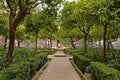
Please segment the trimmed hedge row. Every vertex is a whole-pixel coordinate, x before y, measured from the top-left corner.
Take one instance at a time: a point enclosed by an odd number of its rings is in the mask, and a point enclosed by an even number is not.
[[[40,48],[39,51],[42,52],[48,52],[48,54],[54,54],[56,50],[57,49],[49,48]]]
[[[94,80],[120,80],[120,72],[117,70],[113,68],[109,67],[106,65],[102,63],[98,62],[91,62],[92,72],[94,76]]]
[[[74,63],[77,65],[80,70],[84,73],[87,66],[90,66],[92,70],[91,70],[93,74],[94,78],[94,80],[120,80],[120,71],[117,70],[104,64],[100,62],[95,62],[88,58],[82,55],[75,53],[74,52],[73,57]]]
[[[6,63],[5,65],[6,61],[6,56],[3,54],[5,53],[0,51],[0,70],[2,70],[5,66],[6,68]]]
[[[88,58],[89,58],[94,61],[97,62],[102,62],[102,54],[103,56],[102,51],[101,49],[98,50],[94,48],[88,48],[88,52],[84,54],[84,52],[80,49],[65,49],[65,51],[66,53],[71,55],[74,54],[78,54],[83,55]],[[120,71],[120,58],[119,53],[120,55],[120,50],[108,50],[107,53],[107,61],[108,61],[107,65],[116,69]]]
[[[31,58],[27,58],[26,60],[16,63],[10,64],[9,67],[6,68],[0,71],[0,80],[28,80],[34,72],[40,68],[45,64],[47,60],[47,55],[49,54],[45,53],[41,53],[37,55],[36,56]]]
[[[56,50],[54,49],[49,48],[45,49],[47,48],[43,48],[37,49],[41,52],[34,53],[34,50],[30,49],[32,50],[25,48],[15,48],[12,62],[14,65],[14,63],[18,63],[22,61],[24,61],[28,58],[35,56],[33,55],[38,55],[38,54],[43,52],[44,53],[52,54],[55,53]],[[0,70],[1,70],[8,67],[8,64],[6,64],[6,51],[5,53],[4,49],[0,48]]]
[[[74,62],[83,73],[85,72],[86,67],[90,65],[90,63],[91,59],[89,59],[81,55],[77,54],[73,54],[73,58]]]
[[[84,54],[83,53],[85,52],[83,50],[79,49],[64,49],[64,50],[66,54],[71,54],[69,55],[76,53]]]

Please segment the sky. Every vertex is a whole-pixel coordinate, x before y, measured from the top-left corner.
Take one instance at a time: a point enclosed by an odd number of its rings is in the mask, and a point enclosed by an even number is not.
[[[66,1],[70,1],[70,2],[75,0],[68,0]]]
[[[71,2],[76,0],[65,0]]]
[[[76,1],[78,0],[76,0],[65,0],[69,2]]]

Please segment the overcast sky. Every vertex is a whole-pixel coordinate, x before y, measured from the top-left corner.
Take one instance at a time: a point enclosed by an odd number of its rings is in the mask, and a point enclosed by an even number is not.
[[[66,0],[71,2],[75,0]]]
[[[65,0],[71,2],[76,0]]]
[[[76,0],[65,0],[71,2]]]

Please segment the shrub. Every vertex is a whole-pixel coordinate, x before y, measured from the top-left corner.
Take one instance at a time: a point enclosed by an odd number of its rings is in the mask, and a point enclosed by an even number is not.
[[[66,54],[73,55],[74,53],[79,54],[83,54],[83,51],[79,49],[64,49],[64,51]]]
[[[32,53],[26,48],[15,48],[13,58],[13,63],[17,63],[21,61],[23,61],[27,58],[31,57],[35,54],[33,53]]]
[[[33,73],[40,68],[46,63],[47,59],[47,53],[43,52],[45,53],[41,52],[43,53],[38,54],[35,56],[31,58],[31,57],[26,59],[23,61],[21,61],[17,63],[13,63],[9,65],[10,66],[6,68],[1,71],[0,72],[0,80],[28,80]]]
[[[48,48],[41,48],[37,51],[40,52],[48,52],[48,54],[52,54],[55,53],[56,49]]]
[[[120,50],[114,50],[110,52],[107,52],[107,55],[108,65],[111,66],[120,71],[120,55],[119,57],[120,53]]]
[[[93,60],[93,61],[97,61],[102,62],[102,51],[98,51],[93,49],[91,49],[85,54],[83,55],[85,56]]]
[[[87,57],[77,54],[73,54],[73,56],[74,62],[83,73],[85,72],[86,67],[90,65],[90,61],[92,60],[87,58]]]
[[[117,70],[113,68],[109,67],[106,65],[99,62],[91,62],[91,65],[93,70],[92,71],[94,76],[94,80],[120,80],[120,72]]]

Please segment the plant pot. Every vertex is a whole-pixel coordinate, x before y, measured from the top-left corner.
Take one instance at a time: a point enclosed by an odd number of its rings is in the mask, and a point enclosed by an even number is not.
[[[92,73],[85,73],[85,78],[86,76],[87,80],[92,80]]]

